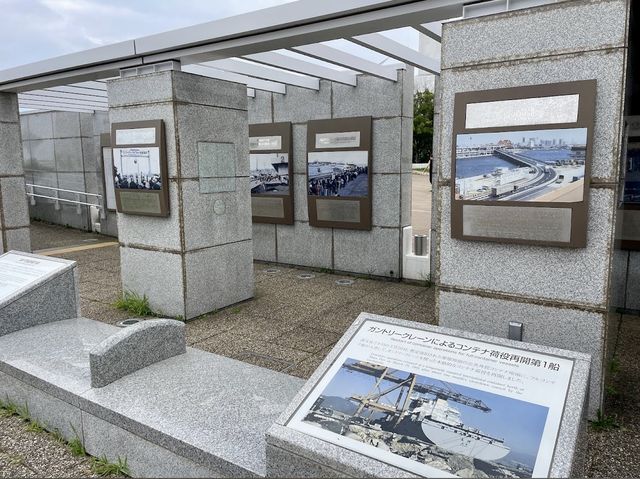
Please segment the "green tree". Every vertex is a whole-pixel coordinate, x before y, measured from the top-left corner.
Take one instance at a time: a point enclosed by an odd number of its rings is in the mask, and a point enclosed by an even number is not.
[[[428,90],[418,91],[414,94],[414,109],[413,132],[413,163],[428,163],[432,157],[433,134],[433,124],[434,114],[433,93]]]

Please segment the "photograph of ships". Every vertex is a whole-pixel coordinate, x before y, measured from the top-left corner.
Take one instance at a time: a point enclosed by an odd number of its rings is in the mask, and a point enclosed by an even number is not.
[[[160,190],[162,187],[162,181],[160,169],[159,151],[158,148],[129,148],[123,149],[115,148],[113,153],[114,167],[114,188],[122,189]]]
[[[368,197],[368,151],[348,151],[346,152],[309,152],[308,157],[308,194],[312,196],[364,197]]]
[[[289,161],[288,154],[284,153],[263,153],[259,154],[250,154],[250,182],[252,194],[268,194],[287,195],[289,192]]]
[[[303,422],[366,444],[372,457],[376,457],[376,451],[380,449],[460,477],[496,477],[531,478],[548,412],[546,407],[498,395],[371,363],[347,359],[304,417]]]
[[[627,147],[627,160],[625,176],[624,191],[624,197],[623,201],[626,203],[631,203],[640,204],[640,137],[630,137]]]
[[[577,128],[473,134],[461,134],[456,137],[455,198],[463,200],[501,201],[564,202],[579,202],[583,200],[587,132],[587,128]]]

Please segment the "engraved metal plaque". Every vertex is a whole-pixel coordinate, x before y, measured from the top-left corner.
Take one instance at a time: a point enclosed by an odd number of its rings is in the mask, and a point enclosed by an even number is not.
[[[121,190],[119,193],[120,204],[123,211],[136,212],[143,211],[149,214],[161,214],[161,205],[160,196],[152,192],[133,191]]]
[[[261,197],[255,196],[251,198],[252,208],[252,215],[255,216],[273,218],[284,218],[285,214],[284,207],[284,198],[280,197]]]
[[[464,204],[463,209],[463,236],[539,241],[558,242],[568,243],[571,239],[571,222],[572,210],[568,208],[552,208],[546,207],[492,206]]]
[[[231,143],[197,142],[198,152],[199,186],[200,193],[203,194],[236,191],[236,154],[235,145]]]
[[[325,200],[316,203],[317,219],[320,221],[331,221],[356,223],[360,221],[360,201],[323,199]]]

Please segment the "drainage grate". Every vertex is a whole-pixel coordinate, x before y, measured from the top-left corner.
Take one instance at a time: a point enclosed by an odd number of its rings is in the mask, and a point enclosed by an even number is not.
[[[297,278],[305,280],[311,279],[315,278],[315,275],[311,273],[302,273],[297,276]]]
[[[349,286],[354,284],[354,280],[348,279],[340,279],[334,282],[340,286]]]
[[[276,268],[269,268],[265,270],[265,272],[271,274],[275,274],[280,272],[280,270]]]
[[[142,321],[143,320],[137,319],[128,319],[119,322],[115,325],[122,328],[134,325]]]

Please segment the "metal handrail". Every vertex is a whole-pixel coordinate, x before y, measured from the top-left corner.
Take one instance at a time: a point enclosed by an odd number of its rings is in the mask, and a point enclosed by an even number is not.
[[[103,195],[53,187],[26,183],[26,194],[30,199],[30,203],[33,207],[36,203],[35,198],[40,198],[54,200],[55,203],[54,208],[59,211],[60,207],[60,202],[75,204],[78,215],[81,213],[81,206],[89,206],[97,208],[99,210],[101,219],[106,218],[106,215]],[[37,188],[55,191],[56,196],[49,196],[35,193],[34,190]],[[76,194],[76,200],[72,200],[63,198],[59,198],[58,193],[65,193]],[[93,197],[97,199],[97,203],[90,203],[86,201],[80,201],[80,195],[87,197],[84,199],[88,200],[88,197]]]

